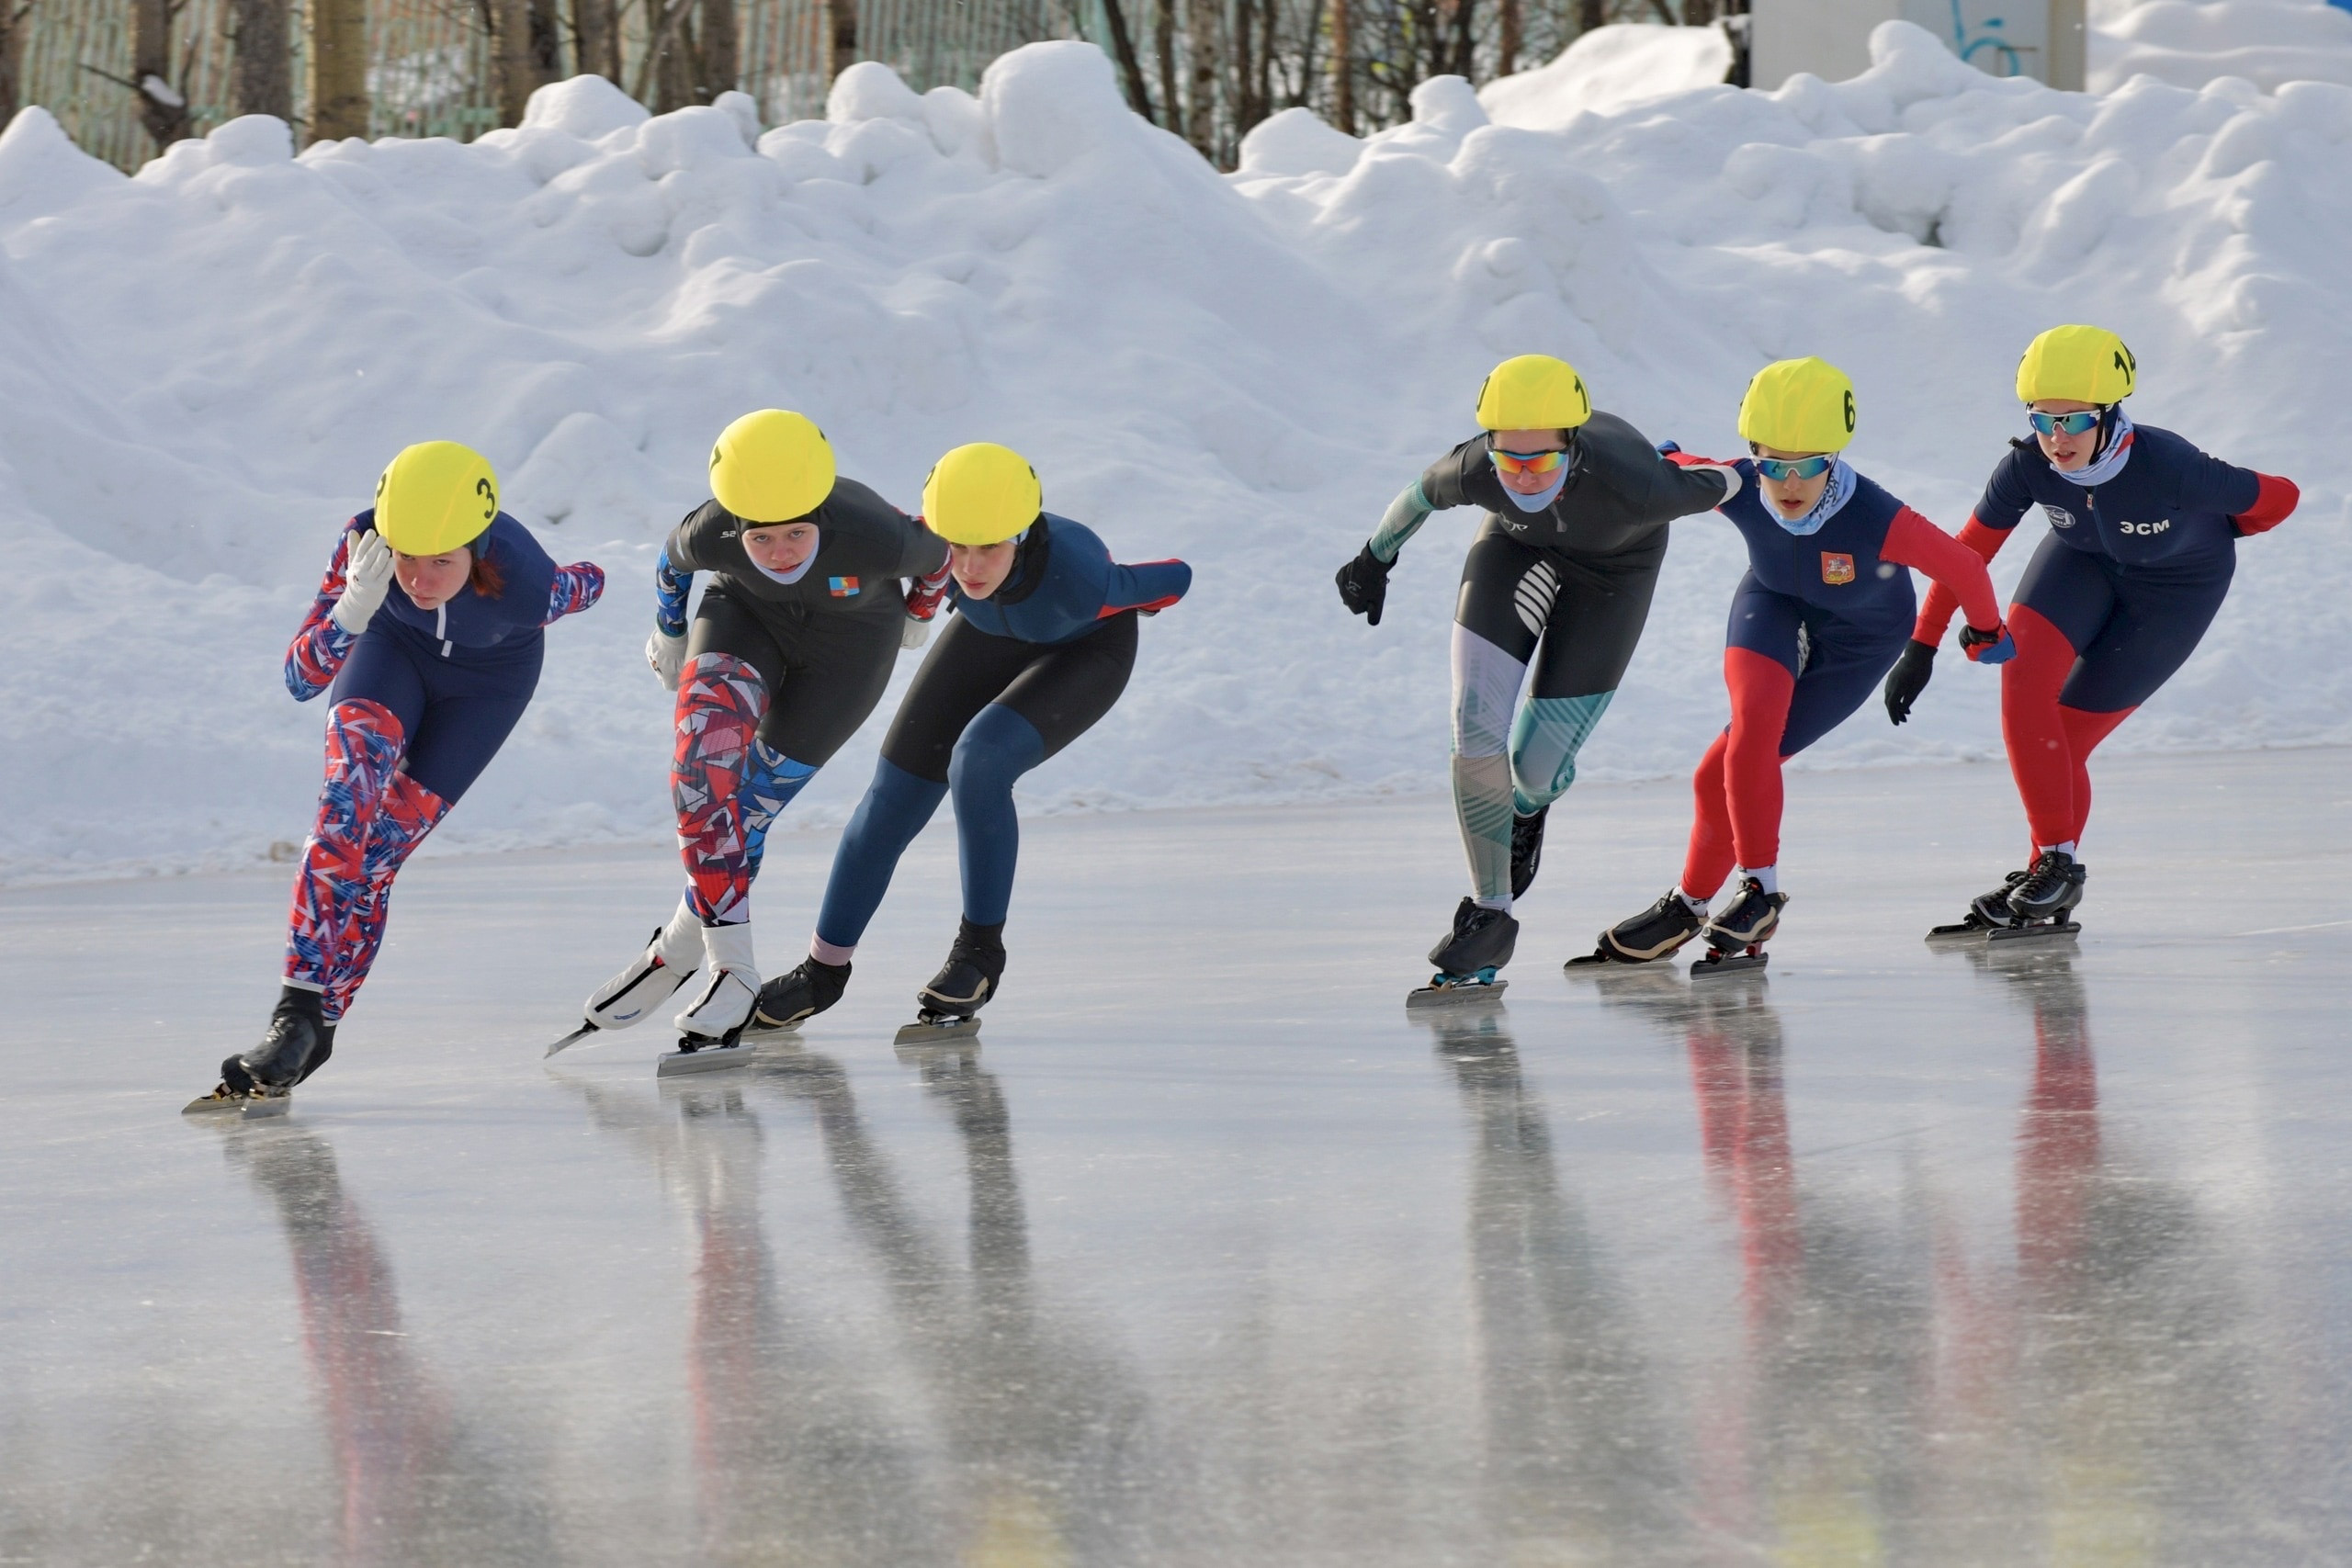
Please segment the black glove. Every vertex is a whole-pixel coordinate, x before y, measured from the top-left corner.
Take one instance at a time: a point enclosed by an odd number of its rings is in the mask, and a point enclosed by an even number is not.
[[[1891,722],[1899,726],[1906,720],[1916,701],[1929,682],[1936,649],[1933,645],[1914,639],[1908,642],[1887,677],[1883,689],[1884,700]]]
[[[1376,626],[1380,622],[1384,606],[1388,575],[1395,563],[1379,560],[1368,541],[1357,556],[1339,570],[1335,579],[1342,601],[1351,613],[1366,615],[1369,625]]]

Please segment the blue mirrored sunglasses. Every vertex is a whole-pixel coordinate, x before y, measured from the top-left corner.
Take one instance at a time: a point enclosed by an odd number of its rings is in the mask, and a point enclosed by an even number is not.
[[[1775,459],[1758,457],[1751,459],[1756,469],[1765,478],[1777,481],[1812,479],[1828,471],[1835,460],[1831,455],[1818,455],[1800,459]]]
[[[2061,414],[2054,414],[2029,410],[2029,420],[2033,429],[2041,434],[2051,435],[2062,433],[2072,435],[2083,434],[2096,427],[2101,419],[2102,410],[2087,410]]]

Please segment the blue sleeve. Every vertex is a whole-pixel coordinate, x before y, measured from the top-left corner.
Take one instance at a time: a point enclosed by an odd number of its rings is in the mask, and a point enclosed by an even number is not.
[[[657,625],[664,635],[678,637],[685,634],[687,602],[692,575],[691,571],[681,572],[673,567],[666,547],[659,556],[654,572]]]
[[[1112,563],[1100,616],[1107,616],[1133,609],[1154,612],[1176,604],[1188,591],[1192,581],[1192,568],[1182,560],[1174,559],[1129,565]]]
[[[2014,447],[1996,468],[1973,513],[1973,520],[1989,528],[2004,531],[2014,527],[2034,501],[2023,476],[2023,451]]]
[[[2177,507],[2182,512],[2216,513],[2233,517],[2254,507],[2261,491],[2260,477],[2256,472],[2219,460],[2183,441],[2177,478]]]

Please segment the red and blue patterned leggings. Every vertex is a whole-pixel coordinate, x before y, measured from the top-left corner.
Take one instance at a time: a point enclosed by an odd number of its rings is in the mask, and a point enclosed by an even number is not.
[[[398,768],[406,739],[401,725],[387,707],[371,700],[338,702],[330,714],[325,740],[325,774],[315,823],[293,886],[284,976],[288,983],[321,991],[325,1020],[334,1022],[344,1015],[372,965],[384,931],[391,885],[401,863],[448,811],[450,804]]]
[[[795,761],[758,739],[758,728],[771,704],[766,682],[749,662],[728,654],[708,651],[691,660],[683,667],[677,695],[672,783],[688,905],[705,926],[748,921],[750,887],[758,872],[768,827],[818,771],[815,766]]]

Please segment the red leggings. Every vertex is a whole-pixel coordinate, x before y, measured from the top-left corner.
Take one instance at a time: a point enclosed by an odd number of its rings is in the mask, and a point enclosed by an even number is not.
[[[1695,898],[1712,898],[1736,864],[1756,868],[1776,864],[1783,805],[1781,746],[1797,679],[1779,660],[1743,647],[1724,650],[1724,676],[1731,698],[1732,720],[1703,757],[1692,779],[1696,811],[1679,888]]]
[[[2012,604],[2008,622],[2018,653],[2002,671],[2002,712],[2005,744],[2036,849],[2081,839],[2093,800],[2086,765],[2091,753],[2134,709],[2096,713],[2063,705],[2059,695],[2077,660],[2079,652],[2054,624],[2029,605]]]

